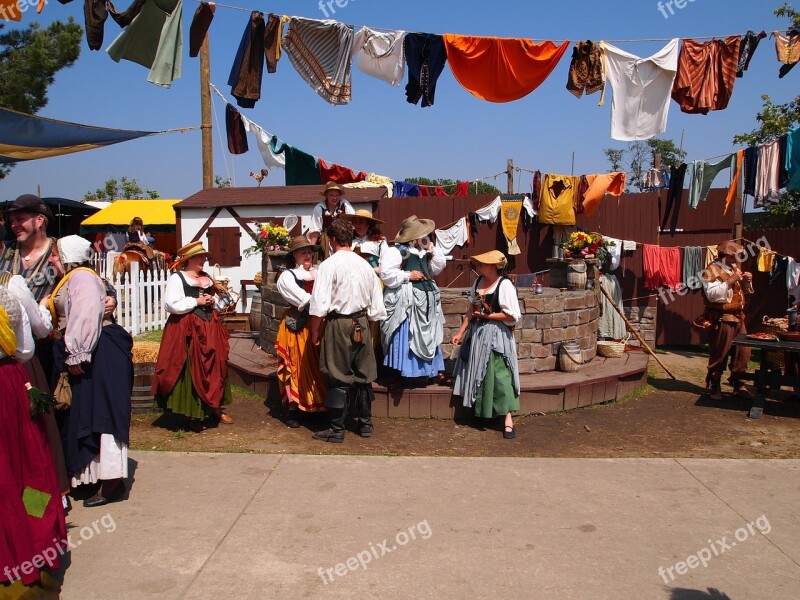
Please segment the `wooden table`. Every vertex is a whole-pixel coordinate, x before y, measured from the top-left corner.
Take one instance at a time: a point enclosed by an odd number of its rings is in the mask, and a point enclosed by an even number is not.
[[[749,413],[750,418],[758,419],[762,416],[768,388],[775,388],[780,389],[781,386],[789,386],[797,389],[800,384],[800,377],[784,375],[781,369],[772,365],[767,358],[767,352],[786,352],[796,354],[800,353],[800,342],[762,340],[750,338],[745,334],[740,334],[733,340],[733,344],[739,346],[745,346],[760,350],[760,364],[758,370],[753,375],[747,374],[740,376],[742,380],[755,382],[757,391]]]
[[[241,313],[248,313],[248,307],[247,286],[254,286],[257,290],[261,288],[254,283],[256,282],[252,279],[243,279],[240,281],[241,287],[241,293],[240,298],[242,306]]]

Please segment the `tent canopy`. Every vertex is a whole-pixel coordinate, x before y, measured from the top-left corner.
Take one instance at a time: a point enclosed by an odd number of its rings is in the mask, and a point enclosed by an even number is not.
[[[145,232],[174,232],[176,228],[176,216],[173,207],[181,199],[140,199],[138,200],[117,200],[110,205],[82,221],[80,230],[82,234],[102,232],[114,232],[121,233],[126,232],[133,218],[138,216],[143,220]]]

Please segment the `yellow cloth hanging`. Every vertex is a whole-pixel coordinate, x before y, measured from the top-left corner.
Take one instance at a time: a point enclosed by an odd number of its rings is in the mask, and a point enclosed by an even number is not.
[[[776,251],[767,250],[761,247],[759,255],[757,259],[757,267],[759,272],[763,272],[770,273],[772,270],[774,259],[776,255]]]
[[[501,206],[501,221],[504,234],[508,244],[508,255],[519,255],[521,251],[516,240],[516,233],[523,204],[523,201],[502,201]]]

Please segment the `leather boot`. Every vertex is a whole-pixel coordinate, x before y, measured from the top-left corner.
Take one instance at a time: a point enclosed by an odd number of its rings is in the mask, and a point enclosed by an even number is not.
[[[344,426],[346,412],[346,408],[334,408],[330,407],[326,409],[330,418],[330,426],[328,429],[314,433],[312,437],[317,440],[334,443],[343,443],[345,431]]]
[[[356,388],[354,402],[353,411],[358,429],[357,432],[361,437],[367,438],[372,436],[373,432],[373,428],[371,414],[371,405],[374,398],[374,393],[370,384],[359,384]]]

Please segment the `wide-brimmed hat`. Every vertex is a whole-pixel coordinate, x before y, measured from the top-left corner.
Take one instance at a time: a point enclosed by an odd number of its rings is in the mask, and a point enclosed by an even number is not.
[[[288,248],[289,253],[292,253],[297,250],[308,247],[314,248],[316,246],[310,242],[305,236],[298,236],[294,237]]]
[[[470,261],[474,263],[489,264],[504,268],[508,263],[506,256],[501,252],[497,250],[494,250],[470,257]]]
[[[717,250],[718,254],[723,255],[734,256],[738,253],[744,251],[744,247],[736,242],[732,240],[727,240],[717,245]]]
[[[338,217],[346,220],[351,221],[355,218],[363,218],[368,220],[376,224],[381,224],[385,223],[385,222],[374,217],[370,211],[363,209],[359,209],[353,214],[343,214]]]
[[[403,220],[400,230],[393,241],[395,243],[404,243],[421,238],[429,234],[435,230],[435,221],[428,219],[420,219],[415,214]]]
[[[54,222],[54,216],[52,212],[39,196],[31,194],[26,194],[18,197],[7,209],[7,213],[18,212],[27,212],[35,214],[40,214],[46,217],[50,223]]]
[[[339,191],[344,196],[344,189],[335,182],[330,181],[325,184],[324,190],[320,192],[320,195],[324,196],[330,191]]]
[[[176,270],[180,267],[190,258],[200,255],[209,255],[208,251],[203,246],[201,241],[197,240],[185,245],[178,250],[178,255],[172,266],[172,270]]]

